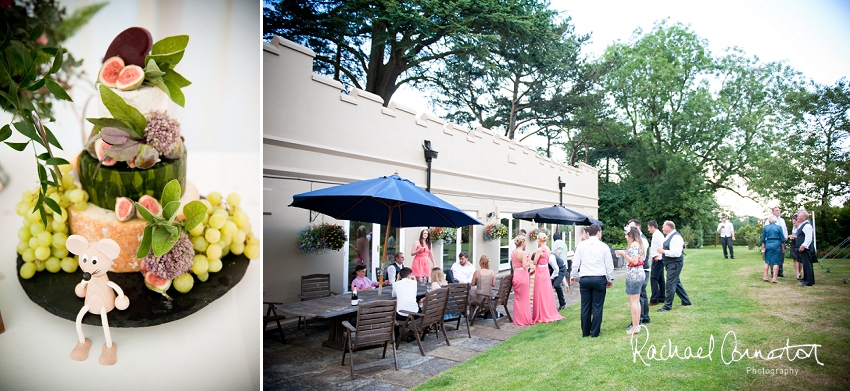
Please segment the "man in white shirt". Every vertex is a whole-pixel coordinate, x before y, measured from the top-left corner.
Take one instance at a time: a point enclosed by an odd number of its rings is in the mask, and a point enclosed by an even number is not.
[[[581,317],[582,337],[598,337],[601,327],[604,302],[607,288],[611,287],[614,280],[613,275],[614,267],[610,247],[601,241],[601,229],[599,225],[594,224],[584,229],[589,237],[579,243],[574,254],[573,270],[571,274],[570,282],[579,281],[581,298]]]
[[[662,248],[656,251],[662,256],[662,261],[667,271],[666,290],[665,296],[666,298],[664,306],[657,311],[662,312],[672,310],[673,296],[678,295],[681,300],[681,306],[689,306],[692,304],[680,280],[680,274],[683,266],[684,254],[684,241],[681,235],[677,231],[673,222],[668,220],[664,222],[662,230],[666,235]]]
[[[778,206],[772,208],[772,214],[776,217],[777,223],[780,227],[784,236],[782,237],[788,238],[788,232],[787,227],[783,219],[780,216],[781,210]],[[782,246],[782,252],[783,256],[779,266],[778,278],[779,277],[785,278],[784,273],[783,266],[784,264],[785,244],[783,241]],[[763,226],[767,226],[769,223],[766,219]],[[762,253],[763,257],[764,259],[764,253]]]
[[[727,221],[726,216],[721,216],[721,223],[718,224],[717,232],[721,233],[720,234],[720,239],[723,250],[724,255],[724,259],[728,259],[727,252],[728,247],[728,254],[731,255],[731,259],[734,259],[733,242],[735,239],[734,227],[732,223]]]
[[[468,254],[462,251],[459,255],[459,259],[451,266],[451,270],[453,274],[453,278],[460,283],[471,283],[475,268],[472,264],[468,262]]]
[[[800,286],[813,286],[815,282],[812,263],[815,256],[813,244],[814,230],[812,224],[808,219],[810,215],[805,211],[798,212],[798,221],[801,221],[795,234],[795,246],[798,247],[798,257],[802,265],[803,271],[803,279]]]
[[[648,229],[652,236],[649,252],[651,259],[651,271],[650,275],[651,289],[652,293],[650,299],[650,306],[654,306],[665,301],[666,295],[664,272],[664,266],[662,262],[662,256],[657,251],[663,247],[664,237],[655,220],[648,221]]]
[[[392,296],[397,298],[397,310],[396,319],[402,321],[406,320],[408,315],[401,313],[402,310],[415,313],[420,311],[417,299],[417,282],[411,275],[413,270],[405,266],[399,272],[399,280],[392,285]],[[395,326],[395,335],[398,339],[399,331],[399,326]]]
[[[387,280],[391,285],[395,283],[398,279],[400,270],[405,267],[403,264],[404,260],[404,256],[402,252],[397,252],[394,257],[394,263],[389,265],[387,268]]]

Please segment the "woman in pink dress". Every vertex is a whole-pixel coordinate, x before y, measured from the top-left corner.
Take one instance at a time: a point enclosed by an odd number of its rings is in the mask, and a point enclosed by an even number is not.
[[[534,283],[532,317],[534,323],[545,323],[552,322],[564,319],[557,310],[557,306],[555,302],[552,283],[550,277],[548,267],[550,253],[549,249],[545,244],[547,237],[545,233],[541,232],[537,234],[538,247],[537,251],[532,259],[536,265],[535,279]]]
[[[516,248],[511,255],[511,266],[514,270],[512,282],[512,288],[514,292],[513,317],[513,324],[521,326],[527,326],[533,324],[531,313],[531,307],[529,299],[529,276],[527,256],[524,250],[525,249],[526,237],[523,235],[519,235],[514,240]]]
[[[429,229],[423,229],[420,234],[420,238],[415,242],[411,253],[414,257],[411,267],[412,273],[419,282],[427,282],[427,280],[430,275],[432,268],[435,267],[431,250],[431,243],[429,237]]]

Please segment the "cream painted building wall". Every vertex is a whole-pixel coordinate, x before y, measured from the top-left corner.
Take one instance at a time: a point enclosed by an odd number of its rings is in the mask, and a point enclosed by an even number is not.
[[[439,155],[432,163],[431,192],[486,224],[495,223],[511,213],[554,205],[559,201],[558,176],[566,183],[563,196],[565,207],[598,218],[597,169],[584,164],[572,167],[535,154],[534,150],[484,128],[465,129],[425,113],[419,115],[394,100],[385,108],[380,97],[358,89],[346,94],[340,82],[312,73],[313,53],[310,49],[275,36],[271,43],[264,43],[263,60],[264,130],[263,134],[264,248],[264,299],[287,302],[297,301],[300,290],[300,275],[330,272],[332,291],[346,292],[348,247],[319,255],[298,253],[297,232],[310,223],[310,211],[288,207],[294,195],[336,185],[398,173],[424,189],[426,185],[426,164],[423,154],[423,140],[429,140]],[[472,228],[473,249],[470,259],[475,265],[481,255],[488,255],[493,270],[498,268],[499,242],[483,240],[483,225]],[[400,236],[399,247],[407,255],[422,228],[406,228]],[[348,226],[348,222],[320,215],[313,223],[328,222]],[[377,244],[384,239],[373,239],[373,262],[378,259]],[[520,226],[530,230],[535,224],[523,221]],[[408,255],[405,264],[410,265],[412,257]],[[370,231],[378,232],[377,224]]]

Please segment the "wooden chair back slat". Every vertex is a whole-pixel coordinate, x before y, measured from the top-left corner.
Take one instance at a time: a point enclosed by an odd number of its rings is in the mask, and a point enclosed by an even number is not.
[[[301,294],[300,296],[302,300],[308,300],[323,297],[331,296],[332,294],[330,287],[330,274],[312,274],[312,275],[301,276]]]

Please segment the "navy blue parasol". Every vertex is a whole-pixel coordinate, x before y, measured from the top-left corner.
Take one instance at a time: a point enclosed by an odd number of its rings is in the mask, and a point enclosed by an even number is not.
[[[539,223],[572,224],[585,225],[597,224],[601,226],[603,222],[567,208],[561,205],[553,205],[555,206],[521,212],[513,213],[513,218],[518,219],[532,221]]]

